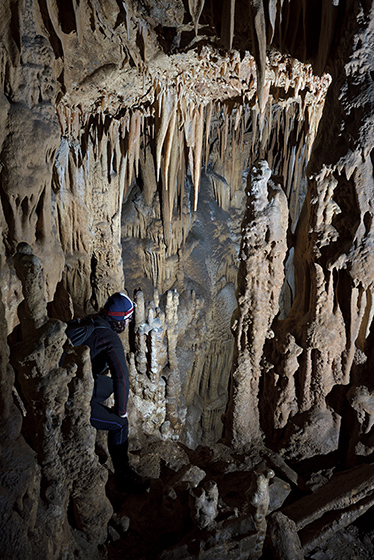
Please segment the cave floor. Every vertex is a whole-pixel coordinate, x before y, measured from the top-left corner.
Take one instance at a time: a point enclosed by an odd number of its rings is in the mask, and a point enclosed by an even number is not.
[[[232,552],[222,556],[222,545],[235,541],[239,542],[243,535],[228,534],[224,522],[234,518],[239,519],[248,514],[246,507],[246,494],[251,485],[254,468],[264,464],[254,452],[246,456],[233,453],[223,445],[217,445],[213,451],[206,447],[200,447],[195,451],[182,449],[188,455],[189,463],[182,465],[181,456],[175,459],[174,466],[161,461],[158,473],[150,457],[148,464],[148,475],[152,470],[158,474],[152,478],[150,489],[140,494],[119,494],[115,489],[113,476],[109,470],[107,493],[114,510],[113,519],[125,520],[125,530],[116,523],[110,523],[109,538],[106,544],[107,560],[165,560],[173,559],[187,560],[211,558],[226,560],[233,558]],[[373,507],[353,523],[324,540],[310,553],[305,555],[305,560],[372,560],[374,556],[374,542]],[[218,513],[211,528],[198,528],[192,520],[191,513],[190,493],[191,485],[199,485],[198,480],[203,475],[202,487],[213,481],[217,484],[219,495]],[[296,490],[274,490],[270,502],[270,510],[274,511],[297,500],[303,493]],[[298,474],[302,473],[311,490],[313,484],[323,485],[328,468],[305,476],[305,461],[300,467]],[[274,559],[266,539],[261,556],[252,554],[238,558],[269,560]],[[289,487],[280,473],[275,471],[275,477],[272,482],[282,483]],[[219,553],[215,555],[212,539],[217,541]],[[298,466],[293,464],[292,469],[298,470]]]

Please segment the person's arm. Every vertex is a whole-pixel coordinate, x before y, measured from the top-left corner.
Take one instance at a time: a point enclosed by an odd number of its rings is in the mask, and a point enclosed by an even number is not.
[[[129,374],[122,343],[117,334],[112,331],[105,329],[96,329],[95,335],[105,349],[105,356],[113,381],[114,391],[115,413],[121,417],[125,417],[127,413],[127,404],[129,392]]]
[[[112,344],[108,350],[107,357],[107,362],[113,379],[114,391],[115,411],[120,417],[125,417],[127,413],[127,406],[129,391],[129,376],[128,369],[122,343],[118,336],[113,333],[115,335],[112,340]]]

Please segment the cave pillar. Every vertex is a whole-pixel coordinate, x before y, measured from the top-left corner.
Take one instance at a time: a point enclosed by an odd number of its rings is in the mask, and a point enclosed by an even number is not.
[[[243,445],[261,438],[259,411],[259,387],[261,375],[261,359],[266,339],[274,336],[270,326],[279,309],[279,298],[284,278],[284,260],[287,248],[286,241],[288,222],[288,211],[287,198],[281,187],[271,180],[271,171],[266,161],[261,161],[253,169],[248,181],[247,196],[247,208],[242,227],[242,243],[240,253],[238,312],[239,316],[234,325],[237,355],[232,378],[232,392],[229,407],[231,437],[233,445]]]

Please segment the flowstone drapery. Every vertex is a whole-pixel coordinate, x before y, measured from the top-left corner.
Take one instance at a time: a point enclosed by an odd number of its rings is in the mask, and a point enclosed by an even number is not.
[[[371,66],[362,61],[372,59],[373,11],[372,6],[366,10],[362,7],[358,8],[356,24],[347,27],[341,37],[331,65],[333,84],[327,95],[324,114],[320,122],[318,140],[308,167],[308,191],[294,237],[294,301],[288,317],[275,326],[276,343],[267,347],[267,372],[264,376],[263,416],[268,438],[278,441],[286,457],[298,458],[331,453],[345,447],[343,440],[349,440],[347,464],[355,464],[358,455],[368,456],[372,451],[371,437],[363,426],[363,410],[370,410],[367,396],[372,390],[369,371],[372,357],[372,220],[371,195],[373,188],[371,152],[374,140],[368,130],[372,128],[371,101],[372,82],[369,76]],[[279,414],[279,403],[283,403],[282,417],[274,423],[266,413],[270,401],[275,420]],[[363,44],[364,58],[357,57],[355,49],[357,44]],[[357,421],[355,427],[344,419],[345,415]],[[326,155],[326,145],[335,146]],[[288,415],[288,423],[284,422],[284,414]]]

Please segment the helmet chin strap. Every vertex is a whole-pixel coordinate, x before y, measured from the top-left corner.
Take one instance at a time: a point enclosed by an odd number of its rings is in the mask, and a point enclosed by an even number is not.
[[[128,323],[128,319],[122,321],[118,321],[107,315],[103,315],[103,316],[108,323],[110,327],[114,332],[118,333],[122,333],[125,329]]]

